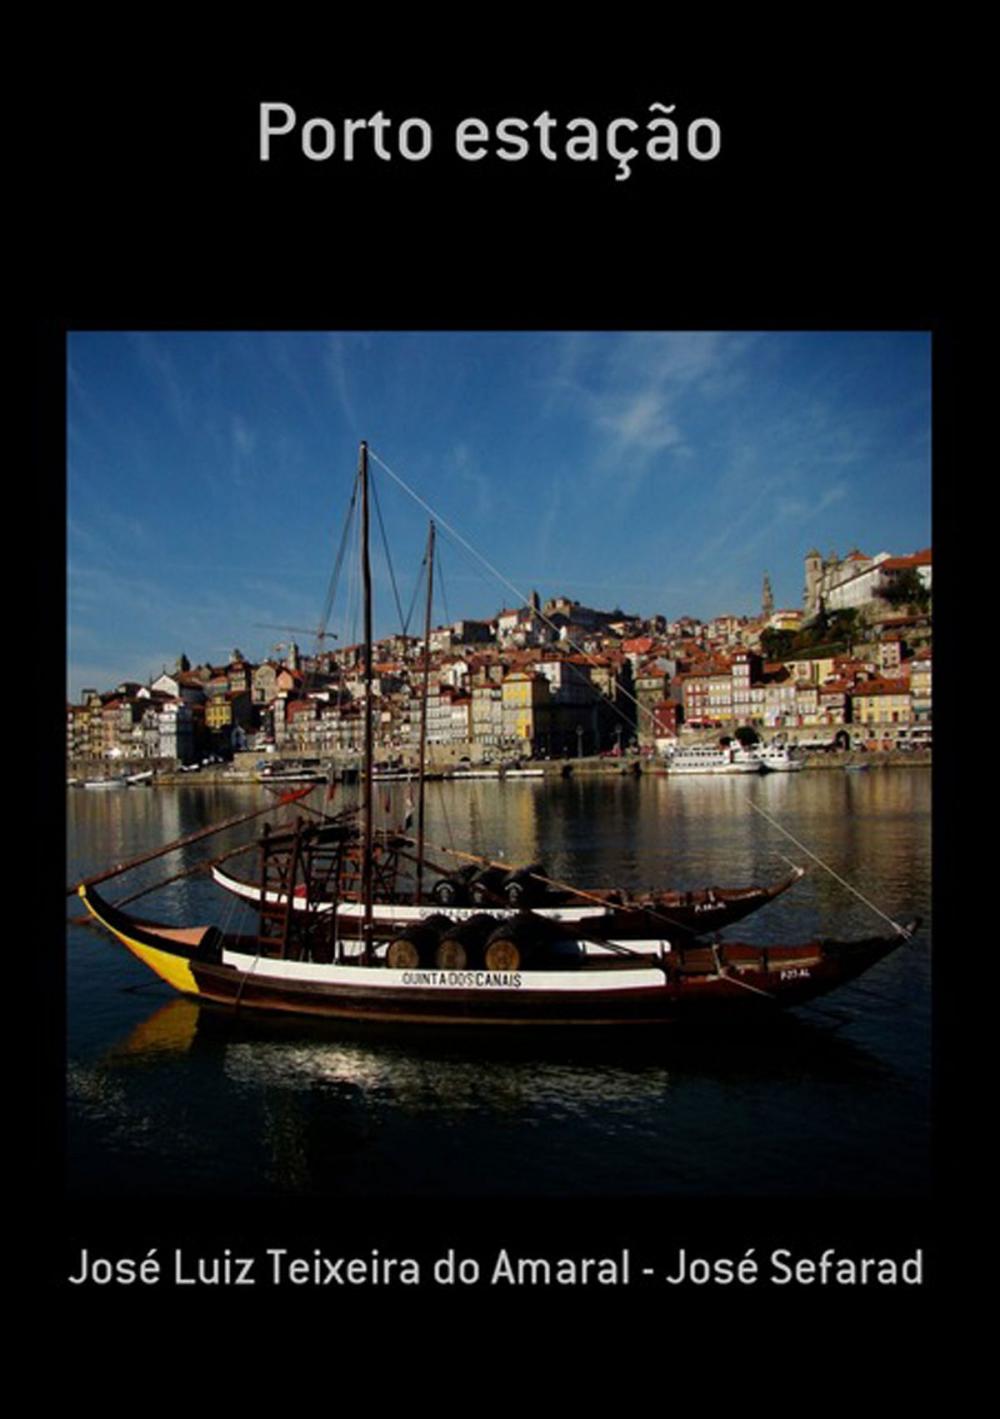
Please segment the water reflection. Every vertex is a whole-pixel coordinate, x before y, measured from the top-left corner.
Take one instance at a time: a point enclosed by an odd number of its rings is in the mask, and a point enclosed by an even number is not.
[[[241,1016],[172,999],[143,1020],[90,1066],[75,1065],[70,1072],[71,1141],[78,1155],[73,1190],[86,1193],[107,1188],[107,1167],[127,1174],[129,1190],[187,1194],[192,1192],[456,1195],[731,1190],[773,1187],[830,1186],[830,1179],[810,1174],[830,1132],[823,1116],[803,1118],[803,1096],[895,1096],[892,1072],[876,1055],[825,1024],[786,1018],[767,1031],[654,1042],[609,1054],[607,1047],[511,1048],[500,1043],[408,1041],[406,1045],[337,1038],[337,1031],[318,1023]],[[921,1151],[918,1126],[894,1162],[905,1169]],[[834,1189],[850,1176],[851,1147],[846,1148]],[[871,1126],[854,1119],[850,1131],[867,1134]]]
[[[766,1028],[607,1042],[437,1039],[372,1040],[363,1032],[317,1022],[233,1014],[173,997],[124,951],[76,926],[69,935],[69,1125],[73,1188],[81,1192],[426,1194],[659,1192],[914,1193],[927,1184],[931,932],[926,926],[912,947],[894,953],[860,981]],[[747,807],[747,795],[891,916],[930,915],[930,779],[918,770],[848,775],[832,771],[752,780],[635,778],[437,785],[428,802],[428,838],[515,861],[543,860],[552,874],[585,885],[688,886],[773,881],[806,857]],[[266,801],[260,788],[203,788],[70,795],[70,879]],[[819,934],[847,937],[881,930],[870,910],[814,864],[804,880],[777,902],[725,934],[748,940],[795,941]],[[198,874],[143,899],[133,910],[172,922],[225,921],[240,908]],[[120,897],[238,843],[243,828],[178,851],[121,881]]]
[[[109,1050],[102,1067],[158,1065],[165,1055],[197,1053],[200,1068],[217,1072],[238,1085],[297,1090],[304,1086],[364,1091],[370,1105],[385,1097],[406,1111],[516,1110],[560,1101],[558,1106],[574,1113],[598,1104],[647,1101],[698,1076],[719,1082],[811,1077],[829,1082],[876,1076],[882,1067],[875,1056],[835,1031],[852,1020],[850,1013],[825,1011],[820,1021],[785,1017],[764,1026],[671,1032],[640,1040],[577,1039],[570,1045],[551,1037],[528,1041],[465,1035],[461,1040],[408,1033],[404,1039],[372,1041],[369,1029],[337,1023],[239,1014],[185,1000],[171,1000],[156,1010]]]

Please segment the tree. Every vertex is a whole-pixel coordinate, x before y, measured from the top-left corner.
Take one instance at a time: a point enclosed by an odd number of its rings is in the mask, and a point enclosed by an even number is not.
[[[765,659],[772,661],[778,661],[786,659],[794,651],[796,640],[795,633],[787,630],[778,630],[770,628],[762,632],[760,639],[761,648]]]
[[[930,593],[916,569],[912,567],[907,567],[893,575],[888,584],[879,590],[879,596],[895,609],[912,606],[925,611],[930,604]]]
[[[839,609],[832,614],[830,629],[834,639],[852,641],[856,633],[859,613],[857,607]]]
[[[748,748],[752,747],[760,742],[760,737],[756,730],[751,726],[746,725],[738,727],[735,732],[735,736],[743,748]]]

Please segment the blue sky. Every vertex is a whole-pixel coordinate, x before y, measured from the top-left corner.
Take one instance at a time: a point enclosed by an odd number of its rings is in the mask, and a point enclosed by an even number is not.
[[[777,606],[800,607],[806,550],[906,553],[930,544],[930,336],[920,332],[497,332],[73,332],[67,343],[69,695],[157,675],[183,651],[193,661],[223,662],[236,646],[256,661],[293,635],[257,624],[310,627],[319,622],[339,542],[361,438],[514,586],[601,607],[678,616],[757,612],[763,574],[770,573]],[[490,616],[516,598],[443,533],[435,621]],[[426,535],[428,517],[373,464],[403,615],[410,606]],[[401,628],[385,559],[376,554],[376,632]],[[344,641],[357,635],[355,579],[346,575],[330,626]]]

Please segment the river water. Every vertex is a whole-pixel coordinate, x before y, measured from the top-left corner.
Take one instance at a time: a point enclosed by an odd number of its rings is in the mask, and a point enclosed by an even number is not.
[[[67,951],[67,1186],[71,1196],[526,1198],[671,1197],[926,1197],[930,1184],[931,890],[931,775],[920,768],[723,778],[632,777],[428,785],[428,840],[518,862],[544,861],[551,876],[586,886],[734,886],[778,880],[794,860],[810,870],[788,894],[724,934],[760,943],[879,934],[883,925],[869,908],[751,808],[756,804],[893,920],[923,917],[918,937],[855,982],[758,1030],[641,1045],[389,1043],[346,1035],[335,1026],[234,1016],[179,998],[105,934],[70,922]],[[68,792],[68,882],[267,801],[257,786],[186,785],[175,788]],[[198,874],[145,897],[131,910],[169,923],[236,925],[245,909]],[[107,894],[113,901],[226,850],[253,831],[251,824],[174,853],[123,877]],[[382,788],[380,810],[400,820],[406,789]]]

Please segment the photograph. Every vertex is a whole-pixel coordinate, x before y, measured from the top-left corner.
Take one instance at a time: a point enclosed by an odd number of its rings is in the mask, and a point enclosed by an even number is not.
[[[70,899],[67,1069],[68,1189],[79,1196],[702,1197],[926,1197],[930,1180],[932,619],[930,335],[912,331],[135,331],[70,331],[67,340],[67,802]]]

